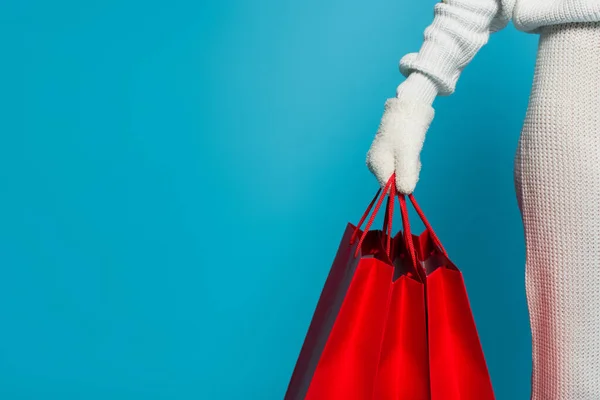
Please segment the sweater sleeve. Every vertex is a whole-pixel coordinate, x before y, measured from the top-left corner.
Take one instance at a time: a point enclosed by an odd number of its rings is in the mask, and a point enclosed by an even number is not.
[[[487,42],[491,33],[501,30],[508,25],[514,8],[515,0],[443,0],[435,5],[433,22],[424,31],[424,41],[419,52],[405,55],[400,61],[400,72],[408,78],[397,88],[397,97],[419,97],[423,100],[432,101],[436,95],[449,95],[453,93],[458,79],[463,70],[476,54]]]

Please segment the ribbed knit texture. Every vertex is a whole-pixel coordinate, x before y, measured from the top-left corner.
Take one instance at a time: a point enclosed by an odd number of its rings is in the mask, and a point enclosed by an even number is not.
[[[425,29],[423,44],[418,52],[405,55],[400,61],[400,70],[406,77],[416,71],[429,78],[430,82],[420,79],[413,81],[407,79],[397,90],[399,98],[408,98],[403,91],[420,93],[412,101],[433,101],[431,83],[435,84],[436,95],[448,95],[454,92],[460,75],[482,46],[488,42],[490,34],[504,28],[511,19],[517,29],[527,32],[537,33],[540,27],[563,23],[600,21],[600,0],[443,0],[434,6],[434,18],[432,24]],[[406,86],[406,90],[401,87]]]
[[[449,95],[454,92],[459,78],[464,69],[493,33],[504,29],[512,19],[517,29],[538,34],[541,27],[567,23],[576,23],[600,21],[600,0],[442,0],[435,5],[433,22],[425,29],[423,44],[418,52],[405,55],[400,61],[400,70],[407,78],[396,88],[396,102],[385,103],[404,106],[386,107],[379,129],[367,159],[367,164],[380,182],[387,182],[391,175],[390,166],[403,166],[404,174],[396,172],[397,184],[401,193],[408,193],[416,186],[420,172],[420,162],[412,162],[418,159],[425,134],[421,128],[431,123],[428,113],[421,112],[410,116],[409,110],[424,110],[431,106],[438,95]],[[403,123],[387,123],[390,121],[403,121]],[[385,143],[396,146],[386,148]],[[407,143],[406,148],[399,143]]]
[[[527,113],[515,159],[515,185],[525,231],[526,245],[526,286],[533,340],[532,400],[600,400],[600,22],[548,26],[541,29],[535,75]]]

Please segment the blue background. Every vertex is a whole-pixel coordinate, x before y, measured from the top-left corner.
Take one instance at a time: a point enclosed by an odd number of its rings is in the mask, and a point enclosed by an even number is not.
[[[396,67],[401,55],[419,49],[424,29],[432,20],[434,1],[376,0],[367,2],[350,0],[80,1],[7,0],[0,3],[0,266],[0,399],[281,399],[345,224],[358,219],[377,186],[363,162],[385,102],[402,78]],[[436,100],[436,115],[422,157],[423,169],[416,196],[465,278],[498,400],[529,398],[530,338],[524,287],[524,242],[513,186],[513,159],[532,81],[537,37],[517,32],[512,26],[495,35],[466,69],[453,96]]]

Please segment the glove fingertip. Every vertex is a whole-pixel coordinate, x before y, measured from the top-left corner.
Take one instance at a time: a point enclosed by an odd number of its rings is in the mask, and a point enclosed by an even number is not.
[[[416,186],[418,179],[397,178],[396,181],[396,189],[398,193],[405,194],[407,195],[413,193],[416,187]]]
[[[393,155],[387,151],[381,151],[382,147],[375,147],[368,152],[366,162],[368,168],[377,179],[381,187],[385,187],[390,178],[394,172],[395,168],[395,160]]]

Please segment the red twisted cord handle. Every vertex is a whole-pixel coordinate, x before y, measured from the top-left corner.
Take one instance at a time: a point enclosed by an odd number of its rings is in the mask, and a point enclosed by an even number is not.
[[[368,221],[357,245],[354,255],[354,257],[357,257],[360,249],[374,221],[374,220],[380,209],[386,194],[394,187],[393,191],[395,194],[395,175],[392,175],[383,190],[383,195],[379,197],[381,190],[380,188],[377,193],[375,197],[372,201],[363,217],[359,223],[353,235],[352,235],[350,243],[352,244],[355,240],[358,232],[361,226],[372,207],[378,196],[379,198],[376,203],[374,209]],[[388,211],[388,215],[389,217],[389,212],[393,211],[393,205]],[[390,254],[389,243],[387,247],[388,254]],[[388,229],[391,233],[391,223]]]
[[[356,228],[350,240],[350,244],[353,244],[355,242],[358,232],[359,232],[362,225],[368,216],[382,190],[383,189],[379,188],[360,220],[356,226]]]
[[[446,251],[442,245],[441,242],[428,221],[413,195],[414,194],[409,194],[408,196],[416,211],[421,219],[434,243],[442,253],[446,256],[448,256]]]
[[[392,189],[394,192],[389,194],[386,204],[385,214],[382,231],[384,234],[383,236],[386,242],[386,252],[390,258],[392,254],[393,250],[391,245],[392,233],[392,226],[394,211],[395,193],[395,187],[396,186],[392,185]]]
[[[412,260],[414,266],[417,267],[416,251],[413,242],[405,196],[403,193],[398,195],[400,204],[406,245]],[[440,251],[447,257],[447,253],[425,216],[422,210],[416,201],[413,195],[409,194],[408,196],[410,200],[429,233],[431,238]]]
[[[392,232],[392,227],[394,210],[394,206],[396,195],[396,191],[395,184],[391,185],[390,193],[388,199],[388,205],[387,210],[388,208],[387,219],[388,222],[387,227],[387,233],[386,252],[391,260],[392,258],[392,254],[391,241],[393,230]]]
[[[392,235],[392,222],[393,218],[395,197],[398,196],[400,204],[404,234],[406,245],[412,260],[414,266],[417,267],[417,258],[411,231],[407,207],[406,198],[405,194],[397,194],[395,184],[395,173],[390,178],[383,190],[379,188],[356,227],[349,244],[354,244],[361,227],[371,212],[371,215],[359,240],[354,256],[357,257],[360,249],[383,203],[384,198],[388,195],[383,229],[386,239],[386,252],[391,259],[392,253],[391,243]],[[447,257],[447,253],[438,237],[415,199],[413,194],[407,194],[410,200],[417,213],[424,224],[432,240],[439,250]]]
[[[398,196],[401,210],[403,226],[405,241],[414,269],[418,268],[417,260],[416,255],[416,251],[414,247],[414,244],[411,231],[405,195],[400,193]]]

